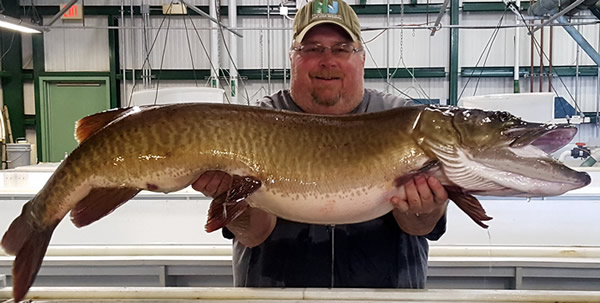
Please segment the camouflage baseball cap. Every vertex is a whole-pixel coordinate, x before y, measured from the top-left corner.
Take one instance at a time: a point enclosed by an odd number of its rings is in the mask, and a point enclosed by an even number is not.
[[[301,8],[297,13],[294,20],[293,33],[293,37],[296,41],[301,42],[307,32],[316,25],[326,23],[333,23],[343,28],[351,37],[353,41],[360,41],[361,37],[360,24],[357,16],[353,9],[343,0],[314,0]]]

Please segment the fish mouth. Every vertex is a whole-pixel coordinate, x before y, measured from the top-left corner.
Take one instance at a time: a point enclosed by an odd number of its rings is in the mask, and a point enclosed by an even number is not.
[[[573,170],[550,156],[549,153],[557,150],[569,143],[576,134],[577,128],[570,126],[529,124],[522,127],[514,128],[502,133],[508,138],[508,143],[500,146],[496,145],[485,149],[474,149],[466,147],[459,147],[452,159],[446,154],[446,160],[442,160],[445,172],[449,179],[466,191],[479,195],[536,197],[553,196],[561,195],[568,191],[587,186],[591,181],[591,177],[586,173]]]
[[[569,143],[573,139],[577,132],[577,128],[570,125],[561,125],[539,124],[528,123],[524,126],[510,129],[503,134],[516,139],[509,145],[514,148],[518,148],[530,145],[538,148],[547,153],[551,153],[556,151]]]
[[[493,154],[489,153],[476,157],[477,162],[497,171],[492,177],[497,183],[503,186],[505,191],[513,191],[512,195],[519,196],[551,196],[560,195],[568,191],[586,186],[591,183],[591,177],[586,173],[573,170],[552,157],[550,153],[554,152],[568,144],[573,139],[578,129],[570,125],[558,125],[528,123],[524,125],[507,131],[505,135],[513,140],[508,146],[497,151]]]

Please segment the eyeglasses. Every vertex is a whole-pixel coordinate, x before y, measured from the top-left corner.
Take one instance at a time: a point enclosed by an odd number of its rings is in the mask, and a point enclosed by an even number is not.
[[[332,46],[327,47],[320,44],[304,44],[297,47],[293,47],[292,50],[298,52],[301,56],[308,57],[319,57],[324,55],[326,49],[329,49],[332,55],[333,56],[340,59],[348,59],[351,54],[358,52],[363,51],[363,48],[356,48],[349,44],[344,43],[340,43]]]

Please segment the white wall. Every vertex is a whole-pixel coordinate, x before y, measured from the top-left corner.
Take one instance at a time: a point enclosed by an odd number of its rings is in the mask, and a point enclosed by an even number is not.
[[[98,27],[107,27],[108,21],[106,17],[93,17],[85,17],[85,26],[90,28],[84,28],[84,22],[70,20],[66,21],[58,20],[55,24],[61,28],[54,28],[48,32],[44,32],[45,69],[50,72],[87,71],[110,71],[109,58],[108,30],[95,28]],[[45,22],[49,21],[50,17],[45,17]]]
[[[449,72],[449,56],[450,30],[444,27],[432,37],[428,29],[392,29],[382,34],[379,28],[389,25],[418,25],[434,21],[438,13],[391,15],[388,21],[385,15],[360,15],[367,52],[366,68],[390,66],[390,70],[418,67],[444,67],[445,71]],[[163,16],[151,16],[151,26],[157,28],[149,30],[150,40],[158,36],[148,61],[153,69],[192,69],[192,58],[196,69],[208,69],[211,65],[210,60],[226,68],[231,65],[224,43],[220,44],[219,58],[209,58],[201,46],[210,49],[209,30],[210,23],[205,17],[195,16],[191,18],[198,29],[197,34],[192,28],[189,18],[175,17],[163,22],[163,28],[157,36],[158,28],[163,20]],[[85,19],[86,29],[82,29],[83,23],[58,21],[54,29],[45,34],[46,70],[51,71],[107,71],[109,67],[107,18],[92,16]],[[288,51],[291,40],[291,20],[273,13],[269,20],[264,16],[238,16],[237,28],[245,37],[238,40],[238,51],[237,67],[244,69],[274,69],[289,68]],[[574,77],[562,77],[565,86],[555,77],[553,84],[558,94],[572,101],[567,88],[585,112],[596,110],[597,83],[594,77],[580,77],[577,94]],[[459,68],[475,66],[494,30],[490,29],[460,29]],[[448,83],[447,79],[395,79],[391,83],[415,98],[427,97],[438,99],[448,99]],[[485,66],[512,66],[514,61],[513,29],[500,29],[491,48]],[[575,65],[577,57],[577,44],[558,26],[554,31],[553,65]],[[144,61],[144,49],[141,28],[120,33],[121,37],[127,35],[127,58],[121,61],[128,68],[140,69]],[[513,92],[512,78],[481,78],[476,95]],[[503,13],[463,12],[459,16],[461,25],[497,25]],[[530,41],[525,29],[521,27],[520,65],[527,66],[530,62]],[[592,45],[598,45],[599,25],[581,26],[580,30]],[[459,94],[465,87],[464,96],[475,94],[476,78],[472,78],[465,88],[467,78],[459,80]],[[249,97],[262,95],[267,83],[247,83]],[[29,66],[31,55],[30,41],[24,36],[24,65]],[[381,80],[370,80],[366,83],[371,87],[395,92]],[[279,1],[237,1],[241,5],[279,5]],[[514,24],[515,18],[511,11],[507,11],[501,24]],[[142,26],[140,17],[136,16],[133,22],[126,15],[125,26]],[[108,5],[114,2],[102,0],[89,0],[84,5]],[[578,64],[589,65],[593,62],[581,51]],[[287,83],[281,80],[272,80],[270,93],[276,87],[286,87]],[[530,92],[528,78],[521,78],[521,92]],[[196,5],[208,5],[208,0],[189,1]],[[546,28],[544,43],[548,52],[549,32]],[[51,5],[55,2],[39,0],[35,5]],[[163,4],[164,0],[144,1],[151,5]],[[141,1],[125,1],[125,5],[140,5]],[[369,4],[385,5],[388,1],[369,1]],[[447,13],[442,20],[442,25],[447,25],[450,21]],[[401,1],[391,0],[389,4],[398,5]],[[361,2],[357,0],[348,2],[353,5]],[[534,90],[539,90],[536,77]],[[543,91],[547,91],[547,84],[545,80]],[[223,22],[228,25],[228,19],[224,16]],[[425,92],[415,89],[420,85]],[[230,33],[225,32],[227,43]],[[538,65],[537,55],[533,62]],[[540,30],[535,35],[539,40]],[[484,66],[483,60],[477,66]],[[189,31],[183,30],[185,24]],[[122,49],[125,42],[121,41]]]

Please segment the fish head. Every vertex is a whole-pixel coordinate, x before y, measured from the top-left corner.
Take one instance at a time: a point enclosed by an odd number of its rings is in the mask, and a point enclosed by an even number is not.
[[[573,170],[554,158],[549,154],[570,143],[578,129],[570,125],[543,124],[527,122],[507,112],[457,108],[426,108],[420,118],[419,125],[415,129],[421,145],[427,153],[439,160],[442,165],[442,172],[447,183],[461,187],[464,191],[479,195],[537,197],[560,195],[568,191],[588,185],[592,180],[587,173]]]

